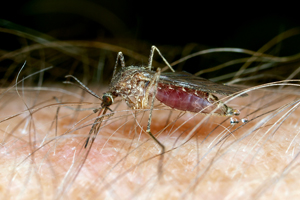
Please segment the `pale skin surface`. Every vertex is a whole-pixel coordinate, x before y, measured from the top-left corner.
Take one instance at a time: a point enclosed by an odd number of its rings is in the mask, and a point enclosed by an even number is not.
[[[39,96],[36,92],[23,91],[19,88],[21,96],[29,107],[39,108],[50,105],[33,114],[31,119],[28,112],[0,123],[1,148],[0,179],[0,199],[165,199],[299,199],[300,174],[298,168],[299,158],[299,112],[296,92],[299,88],[291,88],[278,91],[258,91],[248,92],[248,97],[234,99],[226,104],[241,111],[240,119],[247,117],[249,121],[246,125],[241,122],[232,127],[230,120],[225,117],[212,116],[202,121],[207,116],[188,113],[176,120],[182,112],[173,112],[168,123],[167,120],[170,114],[169,108],[162,106],[155,106],[159,111],[153,111],[151,131],[155,135],[169,124],[168,128],[156,138],[167,148],[164,157],[162,174],[158,175],[158,168],[160,147],[145,133],[149,112],[145,113],[141,122],[141,114],[134,122],[133,117],[135,112],[129,109],[124,102],[118,106],[111,106],[112,111],[116,108],[116,114],[110,117],[99,133],[86,159],[87,151],[83,147],[92,124],[97,116],[92,110],[79,112],[63,107],[58,110],[57,102],[53,99],[53,95],[59,99],[63,96],[62,102],[71,103],[73,108],[78,108],[79,98],[59,92],[40,92]],[[1,120],[27,109],[21,98],[13,91],[1,97]],[[100,101],[86,94],[81,107],[99,107]],[[79,97],[83,91],[75,90]],[[68,91],[73,91],[72,86],[68,86]],[[82,119],[90,114],[90,118]],[[186,145],[180,145],[187,140]],[[84,167],[79,170],[81,163]],[[296,102],[289,106],[285,105]]]

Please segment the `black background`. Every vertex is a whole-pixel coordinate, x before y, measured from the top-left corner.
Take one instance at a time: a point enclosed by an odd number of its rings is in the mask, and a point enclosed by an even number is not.
[[[104,0],[100,1],[92,0],[87,1],[73,0],[32,0],[19,2],[6,1],[1,10],[0,17],[18,24],[58,37],[58,39],[89,39],[102,38],[141,40],[154,44],[184,45],[192,42],[210,46],[240,45],[238,47],[258,48],[273,37],[286,30],[300,25],[300,18],[297,12],[293,12],[295,5],[254,3],[229,4],[213,2],[212,3],[204,2],[199,3],[184,1],[167,3],[167,1],[114,1]]]
[[[127,1],[91,0],[87,1],[73,0],[33,0],[20,2],[6,1],[1,9],[0,18],[14,23],[52,36],[60,40],[94,40],[113,44],[129,48],[148,56],[151,44],[163,49],[164,46],[182,48],[188,44],[198,44],[197,50],[218,47],[238,47],[256,51],[275,36],[289,29],[300,26],[300,22],[296,5],[290,4],[266,4],[262,2],[242,2],[234,4],[202,1],[182,1],[178,2],[158,1],[139,1],[131,0]],[[299,52],[300,41],[299,37],[294,37],[280,44],[280,51],[275,52],[277,56],[285,56],[294,54]],[[6,35],[1,37],[1,49],[14,50],[20,44]],[[199,71],[199,61],[195,61],[196,64],[190,62],[190,67],[184,67],[188,71],[192,73]],[[216,64],[211,60],[201,63],[201,68],[211,67],[209,63]],[[10,28],[2,21],[1,27]],[[171,60],[181,58],[177,56]],[[163,51],[164,56],[169,54]]]

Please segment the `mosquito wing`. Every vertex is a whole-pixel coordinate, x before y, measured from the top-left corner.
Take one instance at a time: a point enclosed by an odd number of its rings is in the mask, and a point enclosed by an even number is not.
[[[200,77],[198,77],[186,72],[163,72],[160,77],[159,82],[164,84],[168,84],[200,91],[202,91],[210,93],[214,93],[223,95],[227,95],[227,96],[240,91],[241,89],[236,87],[219,84]],[[247,94],[243,94],[242,96],[247,96]]]

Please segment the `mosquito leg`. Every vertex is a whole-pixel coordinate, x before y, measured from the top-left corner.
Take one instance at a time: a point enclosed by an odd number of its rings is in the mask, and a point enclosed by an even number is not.
[[[159,168],[158,171],[160,176],[162,174],[163,158],[164,160],[165,147],[162,143],[158,141],[156,137],[151,133],[151,128],[152,112],[154,107],[154,103],[157,90],[158,81],[160,76],[161,71],[160,68],[157,68],[157,71],[150,83],[146,91],[145,96],[146,97],[148,98],[149,93],[152,86],[154,86],[154,92],[151,104],[150,112],[148,122],[147,129],[146,131],[149,135],[161,148],[161,157],[159,163]]]
[[[147,132],[155,141],[161,147],[162,151],[161,153],[163,154],[164,152],[165,147],[156,139],[154,135],[152,135],[150,126],[151,128],[152,113],[154,105],[154,102],[156,94],[157,89],[157,85],[161,71],[160,72],[160,68],[157,68],[157,71],[150,83],[145,93],[145,99],[147,99],[149,95],[150,90],[154,85],[154,92],[151,104],[150,112],[148,122],[147,128]]]
[[[161,147],[161,151],[159,163],[158,168],[158,176],[161,177],[163,170],[163,163],[165,150],[165,146],[158,141],[156,137],[152,134],[150,129],[147,128],[147,131],[146,131],[153,140]],[[149,117],[151,120],[151,113]],[[149,121],[148,124],[149,126]],[[151,125],[151,122],[150,123]]]
[[[146,108],[148,104],[148,102],[150,91],[151,90],[153,86],[155,86],[154,91],[156,92],[157,88],[157,84],[159,76],[160,76],[161,70],[160,68],[157,68],[157,72],[154,76],[152,80],[150,82],[145,92],[145,95],[142,101],[142,105],[143,107],[141,108]],[[154,93],[153,96],[153,100],[155,97],[156,93]]]
[[[172,67],[164,57],[156,46],[153,45],[151,48],[150,53],[148,65],[148,69],[151,70],[153,59],[155,49],[156,50],[165,63],[171,70],[172,72],[176,72],[175,71]]]
[[[117,56],[116,62],[114,67],[113,76],[111,77],[114,77],[115,76],[118,63],[119,59],[121,63],[121,67],[124,68],[125,66],[125,62],[124,57],[122,52],[119,52]]]

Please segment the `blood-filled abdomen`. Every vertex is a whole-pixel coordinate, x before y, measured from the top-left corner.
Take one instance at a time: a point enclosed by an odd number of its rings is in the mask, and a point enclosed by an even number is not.
[[[220,115],[228,115],[227,110],[227,106],[218,102],[218,98],[206,92],[193,90],[191,89],[176,86],[167,84],[158,83],[156,98],[162,103],[172,108],[179,110],[193,112],[197,113],[199,112],[208,114],[213,112]]]

